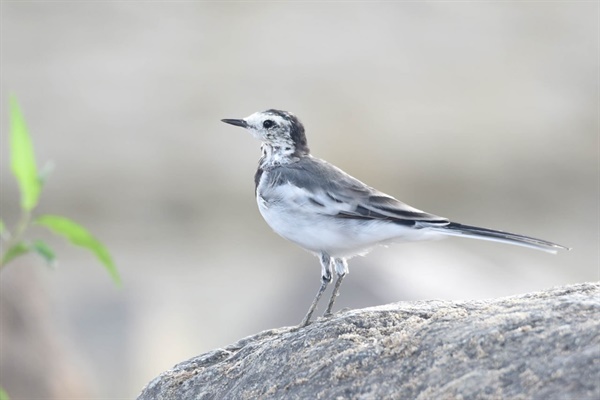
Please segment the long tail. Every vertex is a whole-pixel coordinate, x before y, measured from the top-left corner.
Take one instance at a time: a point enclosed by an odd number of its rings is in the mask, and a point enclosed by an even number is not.
[[[552,253],[557,253],[559,249],[570,250],[570,248],[551,242],[522,235],[495,230],[479,227],[466,225],[458,223],[450,222],[449,224],[437,227],[431,227],[429,228],[447,235],[465,237],[500,242],[527,247]]]

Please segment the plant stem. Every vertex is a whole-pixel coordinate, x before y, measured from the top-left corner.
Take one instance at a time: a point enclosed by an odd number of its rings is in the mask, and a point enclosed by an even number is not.
[[[23,211],[14,231],[14,235],[10,236],[5,250],[0,256],[0,271],[8,264],[3,262],[6,252],[21,241],[28,226],[31,220],[32,215],[30,210],[26,210],[28,211]]]

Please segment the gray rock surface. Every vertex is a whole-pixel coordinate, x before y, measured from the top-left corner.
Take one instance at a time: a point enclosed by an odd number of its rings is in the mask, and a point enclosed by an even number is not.
[[[320,319],[304,329],[284,328],[266,331],[244,339],[223,349],[218,349],[183,362],[151,381],[137,400],[182,399],[384,399],[600,399],[600,284],[587,283],[556,288],[530,294],[484,301],[432,301],[401,303],[339,313],[328,319]]]

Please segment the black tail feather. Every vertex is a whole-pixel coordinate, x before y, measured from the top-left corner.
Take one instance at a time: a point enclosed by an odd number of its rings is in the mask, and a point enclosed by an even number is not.
[[[548,241],[522,235],[485,228],[460,224],[461,223],[450,222],[450,224],[434,229],[449,235],[468,237],[479,239],[496,241],[523,246],[554,253],[561,249],[570,250],[570,248]]]

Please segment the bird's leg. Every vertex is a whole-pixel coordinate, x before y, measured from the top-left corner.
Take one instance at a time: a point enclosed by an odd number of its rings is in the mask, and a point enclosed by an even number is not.
[[[344,277],[349,272],[346,259],[340,258],[334,259],[335,271],[338,277],[337,277],[333,291],[329,301],[328,306],[325,312],[324,316],[327,317],[331,316],[333,314],[331,313],[336,297],[338,296],[340,287]]]
[[[304,327],[308,325],[309,325],[311,316],[314,312],[319,301],[328,284],[331,281],[328,281],[324,279],[322,279],[321,285],[318,292],[311,305],[308,312],[302,321],[300,325],[300,327]]]
[[[321,278],[321,285],[318,292],[311,305],[306,315],[302,321],[299,327],[304,327],[308,325],[312,316],[323,293],[332,279],[332,261],[330,257],[326,253],[321,253],[320,258],[321,265],[322,269]]]

